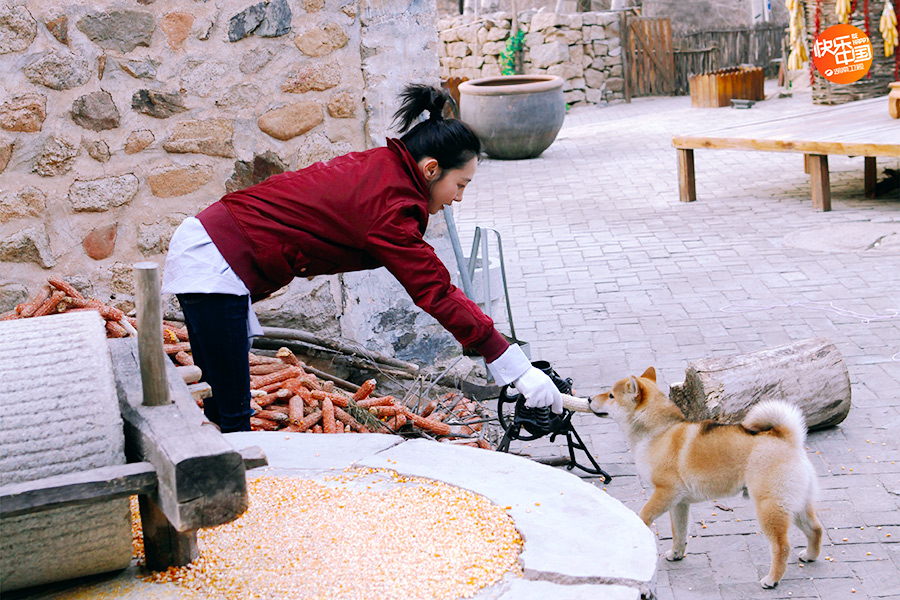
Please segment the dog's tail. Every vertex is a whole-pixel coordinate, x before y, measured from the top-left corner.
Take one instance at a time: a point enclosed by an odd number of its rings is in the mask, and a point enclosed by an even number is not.
[[[788,402],[781,400],[766,400],[758,403],[752,407],[741,423],[744,428],[751,432],[756,433],[770,431],[776,435],[789,441],[793,444],[802,447],[806,438],[806,428],[804,416],[799,408]]]

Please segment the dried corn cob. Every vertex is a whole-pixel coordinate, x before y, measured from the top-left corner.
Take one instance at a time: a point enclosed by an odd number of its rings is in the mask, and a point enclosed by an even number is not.
[[[268,385],[284,381],[299,376],[303,374],[302,369],[295,367],[291,367],[279,372],[252,378],[251,383],[251,389],[258,389]]]
[[[323,401],[327,399],[331,401],[334,405],[345,409],[348,405],[348,399],[338,394],[330,393],[320,390],[315,390],[310,393],[311,397],[315,400]]]
[[[364,408],[366,409],[377,406],[388,406],[393,404],[394,398],[390,396],[384,396],[386,397],[374,398],[367,398],[363,400],[357,402],[357,404],[360,408]]]
[[[376,384],[376,379],[368,379],[361,385],[360,389],[355,392],[352,398],[355,402],[359,402],[364,399],[368,397],[374,389]]]
[[[42,286],[35,298],[30,302],[20,305],[22,308],[20,312],[21,317],[26,318],[34,316],[34,314],[44,303],[50,296],[52,287],[48,286]]]
[[[167,355],[174,355],[180,352],[188,352],[191,350],[189,342],[182,342],[175,344],[164,344],[163,346],[164,350]],[[94,310],[91,307],[90,310]]]
[[[317,409],[312,413],[304,417],[298,422],[296,424],[300,432],[305,431],[312,427],[321,419],[322,415],[322,410]]]
[[[289,398],[289,419],[292,424],[297,424],[303,420],[305,403],[303,399],[300,396],[296,395]]]
[[[258,411],[255,417],[269,420],[279,424],[286,424],[289,420],[289,416],[279,411],[273,410],[268,410],[264,409],[259,411]]]
[[[334,405],[329,397],[322,400],[322,415],[323,433],[336,433],[337,431],[335,419]]]
[[[277,364],[283,362],[276,358],[263,356],[262,356],[251,353],[249,353],[248,358],[249,365],[273,364]]]
[[[32,316],[37,317],[43,316],[57,312],[57,306],[65,296],[64,292],[57,290],[55,290],[33,314]]]
[[[270,420],[257,417],[250,417],[250,423],[253,430],[275,431],[281,428],[279,424],[275,422]]]
[[[250,374],[255,376],[264,375],[281,371],[288,368],[288,365],[282,364],[264,364],[260,365],[250,365]]]
[[[288,365],[292,366],[303,367],[303,363],[299,360],[289,348],[285,347],[281,347],[276,353],[276,358]]]
[[[111,321],[106,321],[105,325],[108,333],[108,337],[119,338],[126,337],[128,334],[124,327],[117,322]]]
[[[78,299],[84,299],[83,295],[75,288],[63,280],[51,276],[48,279],[48,283],[52,286],[61,291],[67,296]]]
[[[181,365],[186,366],[194,365],[194,361],[191,355],[184,351],[180,351],[175,354],[175,358],[176,362]]]

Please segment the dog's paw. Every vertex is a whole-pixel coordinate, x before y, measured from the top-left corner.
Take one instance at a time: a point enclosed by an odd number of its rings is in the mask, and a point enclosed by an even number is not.
[[[673,549],[666,552],[665,556],[666,560],[671,562],[683,560],[685,553],[683,550],[681,552],[677,552]]]
[[[768,575],[759,581],[762,588],[767,589],[775,588],[778,584],[778,582]]]
[[[799,560],[803,562],[812,562],[817,559],[817,555],[814,556],[809,554],[807,548],[799,553]]]

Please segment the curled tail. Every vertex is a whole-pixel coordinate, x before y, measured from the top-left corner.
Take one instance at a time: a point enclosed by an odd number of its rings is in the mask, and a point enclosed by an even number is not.
[[[780,437],[789,441],[794,445],[801,446],[805,443],[806,435],[806,428],[804,416],[799,408],[788,402],[780,400],[766,400],[758,403],[752,407],[741,423],[744,428],[755,433],[769,431]]]

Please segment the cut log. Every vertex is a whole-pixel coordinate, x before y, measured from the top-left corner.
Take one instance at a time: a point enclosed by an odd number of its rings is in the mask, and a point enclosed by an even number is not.
[[[851,403],[851,391],[848,371],[837,348],[827,339],[815,338],[747,354],[692,361],[686,370],[684,382],[673,384],[670,389],[670,398],[690,420],[710,419],[730,423],[739,422],[753,405],[763,399],[781,399],[793,403],[802,410],[809,430],[821,429],[839,424],[848,415]]]

